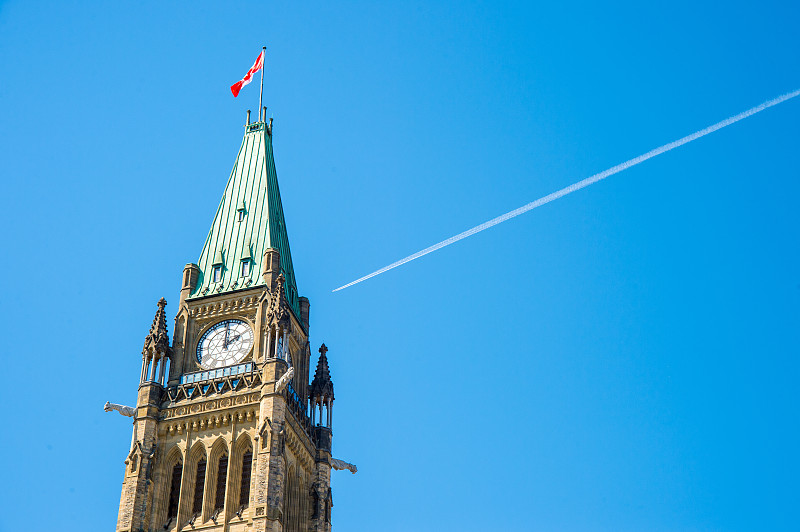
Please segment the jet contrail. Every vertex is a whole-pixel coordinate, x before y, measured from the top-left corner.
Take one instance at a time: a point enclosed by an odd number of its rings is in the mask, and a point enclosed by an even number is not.
[[[566,187],[509,212],[481,224],[422,250],[347,284],[333,290],[335,292],[349,287],[395,268],[508,220],[578,190],[586,187],[656,156],[674,149],[753,115],[774,106],[800,95],[800,88],[765,102],[752,108],[707,127],[701,130],[652,150]]]

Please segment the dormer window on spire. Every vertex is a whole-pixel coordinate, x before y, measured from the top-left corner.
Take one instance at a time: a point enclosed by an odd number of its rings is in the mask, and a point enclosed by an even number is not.
[[[212,282],[216,283],[221,281],[222,275],[222,270],[224,263],[224,258],[222,250],[218,250],[215,255],[215,257],[212,266]]]
[[[237,208],[237,221],[240,222],[244,221],[246,213],[246,205],[244,200],[241,200]]]
[[[244,246],[241,256],[240,271],[240,277],[245,278],[250,276],[251,274],[253,262],[252,259],[252,250],[251,252],[252,245],[249,243]]]

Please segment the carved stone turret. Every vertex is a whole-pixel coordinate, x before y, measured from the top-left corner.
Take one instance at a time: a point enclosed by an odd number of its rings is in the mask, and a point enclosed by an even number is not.
[[[270,309],[270,314],[272,318],[271,322],[283,324],[288,320],[288,312],[285,288],[285,279],[282,273],[277,276],[277,278],[274,283],[273,292]]]
[[[182,281],[182,285],[180,295],[180,303],[183,303],[195,289],[200,277],[200,269],[195,263],[189,263],[184,267]]]
[[[280,253],[278,249],[274,248],[269,248],[264,252],[263,261],[262,278],[268,289],[272,289],[276,280],[279,275],[281,270],[280,257]]]
[[[314,378],[311,384],[310,393],[313,400],[334,401],[334,391],[327,358],[326,354],[328,349],[323,342],[319,350],[320,354]]]
[[[146,336],[143,349],[142,354],[158,354],[162,356],[166,355],[169,349],[169,340],[166,321],[165,307],[167,303],[163,296],[158,302],[158,309],[155,316],[148,335]]]
[[[152,464],[158,445],[158,424],[167,366],[171,355],[165,309],[167,303],[165,299],[161,298],[149,332],[145,339],[142,351],[142,366],[136,408],[106,403],[105,411],[116,410],[123,415],[133,417],[133,430],[132,447],[125,461],[126,469],[121,498],[117,527],[118,532],[132,532],[144,529],[151,516],[153,506],[151,485],[153,470]]]
[[[334,400],[334,391],[326,354],[328,350],[324,342],[319,350],[320,354],[314,378],[309,389],[311,404],[311,418],[312,424],[315,428],[315,434],[318,448],[331,452],[332,426],[332,404]],[[315,416],[319,414],[318,420]]]
[[[301,317],[303,323],[305,327],[308,333],[309,328],[310,312],[310,304],[309,299],[303,296],[299,296],[299,302]]]
[[[163,385],[166,367],[170,352],[169,338],[167,329],[165,308],[167,303],[163,296],[158,302],[158,308],[149,332],[145,339],[142,354],[142,371],[140,381],[141,384],[155,382]]]
[[[331,454],[332,448],[332,405],[334,398],[334,389],[327,358],[328,347],[323,343],[319,349],[319,357],[314,377],[309,388],[311,407],[311,423],[313,428],[315,443],[317,448],[315,484],[312,488],[313,509],[310,530],[318,532],[328,532],[331,528],[331,514],[333,503],[330,485],[330,473],[334,459]]]

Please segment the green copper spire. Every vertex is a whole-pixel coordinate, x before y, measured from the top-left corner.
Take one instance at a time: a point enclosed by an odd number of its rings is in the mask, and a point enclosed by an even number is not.
[[[273,157],[271,127],[262,122],[248,125],[235,163],[198,262],[200,274],[197,284],[189,299],[207,296],[264,285],[261,274],[264,251],[275,247],[280,253],[281,270],[285,278],[285,288],[290,307],[300,318],[298,295]]]

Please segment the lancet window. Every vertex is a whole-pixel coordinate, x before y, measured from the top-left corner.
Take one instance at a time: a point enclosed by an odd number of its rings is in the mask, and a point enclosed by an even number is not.
[[[181,480],[183,469],[183,464],[179,460],[172,469],[172,472],[169,495],[169,500],[167,516],[170,520],[177,518],[178,512],[178,507],[180,495]]]
[[[253,455],[251,450],[247,450],[243,455],[241,473],[241,481],[239,499],[239,508],[248,508],[250,495],[250,486],[252,463]]]
[[[221,456],[218,462],[215,503],[214,510],[220,510],[224,508],[228,466],[228,457],[226,454]]]
[[[206,471],[206,462],[205,458],[202,458],[197,465],[194,490],[192,513],[196,515],[201,513],[203,500]]]

